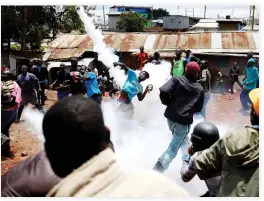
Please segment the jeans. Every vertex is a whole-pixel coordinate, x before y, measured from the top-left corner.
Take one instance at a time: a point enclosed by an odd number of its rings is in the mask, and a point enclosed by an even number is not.
[[[249,92],[252,90],[249,90],[243,89],[240,95],[240,101],[242,105],[243,108],[247,110],[248,108],[248,103],[252,104],[250,99],[249,96]]]
[[[69,95],[69,90],[58,90],[57,92],[57,96],[58,100],[60,100],[65,97],[68,97]]]
[[[167,149],[158,160],[161,164],[162,166],[165,170],[168,169],[169,166],[172,161],[177,155],[178,150],[181,149],[182,155],[182,160],[187,160],[189,159],[188,148],[190,147],[190,143],[189,139],[188,134],[190,127],[190,125],[183,125],[172,121],[168,119],[168,124],[169,128],[172,133],[173,137]]]
[[[210,93],[206,93],[204,96],[203,108],[202,108],[201,112],[197,113],[203,116],[204,120],[206,120],[206,107],[210,99],[210,95],[211,97]]]
[[[89,98],[95,101],[100,105],[101,105],[102,101],[102,95],[100,94],[94,94]]]

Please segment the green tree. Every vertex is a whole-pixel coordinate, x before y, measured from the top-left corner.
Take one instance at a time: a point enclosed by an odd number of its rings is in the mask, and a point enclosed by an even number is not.
[[[26,48],[26,44],[30,43],[31,49],[39,49],[42,40],[49,38],[51,34],[54,39],[58,33],[69,33],[74,30],[80,33],[84,33],[84,26],[77,13],[74,6],[1,6],[1,44],[2,48],[6,43],[9,51],[10,49],[10,42],[12,41],[17,42],[21,44],[21,51],[24,51]],[[95,9],[95,6],[85,6],[84,8],[86,13],[91,16],[90,11]]]
[[[135,12],[125,12],[120,15],[120,20],[121,21],[117,22],[117,28],[120,29],[124,29],[129,32],[138,32],[143,31],[145,23],[147,22],[146,18]]]
[[[169,16],[169,12],[165,9],[160,8],[156,9],[153,9],[153,19],[160,19],[165,16]]]

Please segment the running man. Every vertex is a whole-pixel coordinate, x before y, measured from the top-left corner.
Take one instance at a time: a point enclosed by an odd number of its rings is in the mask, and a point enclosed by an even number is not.
[[[117,63],[114,63],[114,67],[119,66],[123,69],[124,69],[127,74],[127,78],[125,82],[125,83],[121,89],[121,93],[118,99],[119,103],[118,106],[119,110],[125,113],[127,113],[126,114],[128,118],[132,118],[134,114],[134,107],[132,101],[132,99],[136,96],[137,96],[139,101],[142,101],[145,97],[148,92],[152,91],[153,87],[153,85],[149,84],[146,88],[144,92],[143,91],[143,87],[140,83],[144,81],[149,78],[149,73],[145,71],[141,71],[137,77],[136,72],[132,70],[124,64],[119,62],[115,62]]]

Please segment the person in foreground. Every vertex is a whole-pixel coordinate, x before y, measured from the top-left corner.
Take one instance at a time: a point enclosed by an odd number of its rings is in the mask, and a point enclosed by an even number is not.
[[[190,156],[188,160],[183,161],[183,164],[181,170],[181,175],[182,179],[184,182],[188,182],[193,179],[197,172],[193,171],[194,162],[195,158],[204,150],[211,147],[215,142],[219,140],[220,137],[219,132],[216,126],[209,122],[205,121],[200,123],[195,126],[191,135],[191,139],[190,139],[192,144],[190,148],[189,149],[189,154]],[[220,176],[215,176],[217,177],[208,178],[205,182],[208,188],[208,191],[203,195],[199,197],[216,197],[218,191],[220,179]]]
[[[220,174],[221,178],[218,194],[219,197],[228,197],[259,196],[258,174],[259,162],[259,89],[254,89],[249,93],[249,97],[252,103],[252,107],[250,115],[250,119],[252,126],[248,126],[235,130],[231,131],[223,138],[219,140],[211,147],[201,152],[202,153],[193,160],[194,164],[193,169],[199,177],[200,179],[204,180]]]
[[[186,65],[185,72],[185,76],[173,77],[160,88],[160,97],[162,104],[166,105],[167,107],[164,115],[167,119],[169,128],[172,133],[172,139],[170,144],[166,151],[160,156],[153,169],[163,173],[169,166],[172,161],[176,156],[179,149],[181,147],[182,157],[183,160],[187,160],[189,156],[187,153],[190,146],[188,135],[187,137],[190,127],[193,122],[193,116],[195,112],[200,112],[203,106],[204,92],[202,87],[197,81],[197,77],[200,69],[199,65],[195,62],[190,62]]]
[[[7,172],[1,176],[1,196],[4,197],[44,197],[62,178],[57,177],[53,171],[47,158],[45,150],[43,150],[38,153],[34,155],[29,157],[13,167]]]
[[[186,192],[166,177],[151,170],[133,170],[125,169],[118,164],[110,139],[110,131],[106,128],[100,106],[96,102],[86,98],[78,96],[74,96],[60,100],[48,110],[43,120],[43,131],[45,138],[45,149],[52,168],[56,175],[63,178],[47,195],[49,197],[169,197],[188,196]],[[60,147],[58,150],[58,143]]]
[[[136,96],[137,96],[139,101],[142,101],[145,97],[148,92],[152,91],[153,87],[153,85],[149,84],[146,88],[144,92],[143,91],[143,87],[140,82],[142,82],[149,78],[149,73],[145,71],[141,71],[138,77],[136,73],[136,72],[132,70],[124,64],[119,62],[115,62],[117,63],[114,63],[114,67],[119,66],[126,71],[124,72],[127,74],[127,78],[121,90],[120,97],[119,95],[118,102],[119,102],[118,107],[119,111],[125,113],[127,118],[132,118],[134,114],[134,107],[132,101],[132,99]]]

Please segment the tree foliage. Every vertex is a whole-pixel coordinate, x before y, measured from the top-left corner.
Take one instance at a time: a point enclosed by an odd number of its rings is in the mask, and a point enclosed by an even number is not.
[[[117,24],[117,28],[120,29],[124,29],[129,32],[138,32],[143,31],[145,23],[147,22],[146,18],[135,12],[125,12],[120,15],[120,20]]]
[[[169,12],[165,9],[160,8],[156,9],[153,9],[153,19],[160,19],[165,16],[169,16]]]
[[[84,33],[84,26],[77,13],[74,6],[1,6],[1,45],[3,48],[4,44],[8,44],[7,47],[10,48],[10,42],[16,42],[20,43],[22,47],[21,50],[25,50],[25,44],[29,43],[32,49],[37,49],[40,47],[42,39],[55,38],[58,33],[69,33],[73,31],[76,31],[80,33]],[[95,6],[90,7],[86,6],[84,8],[86,13],[91,16],[90,11],[95,9]]]

